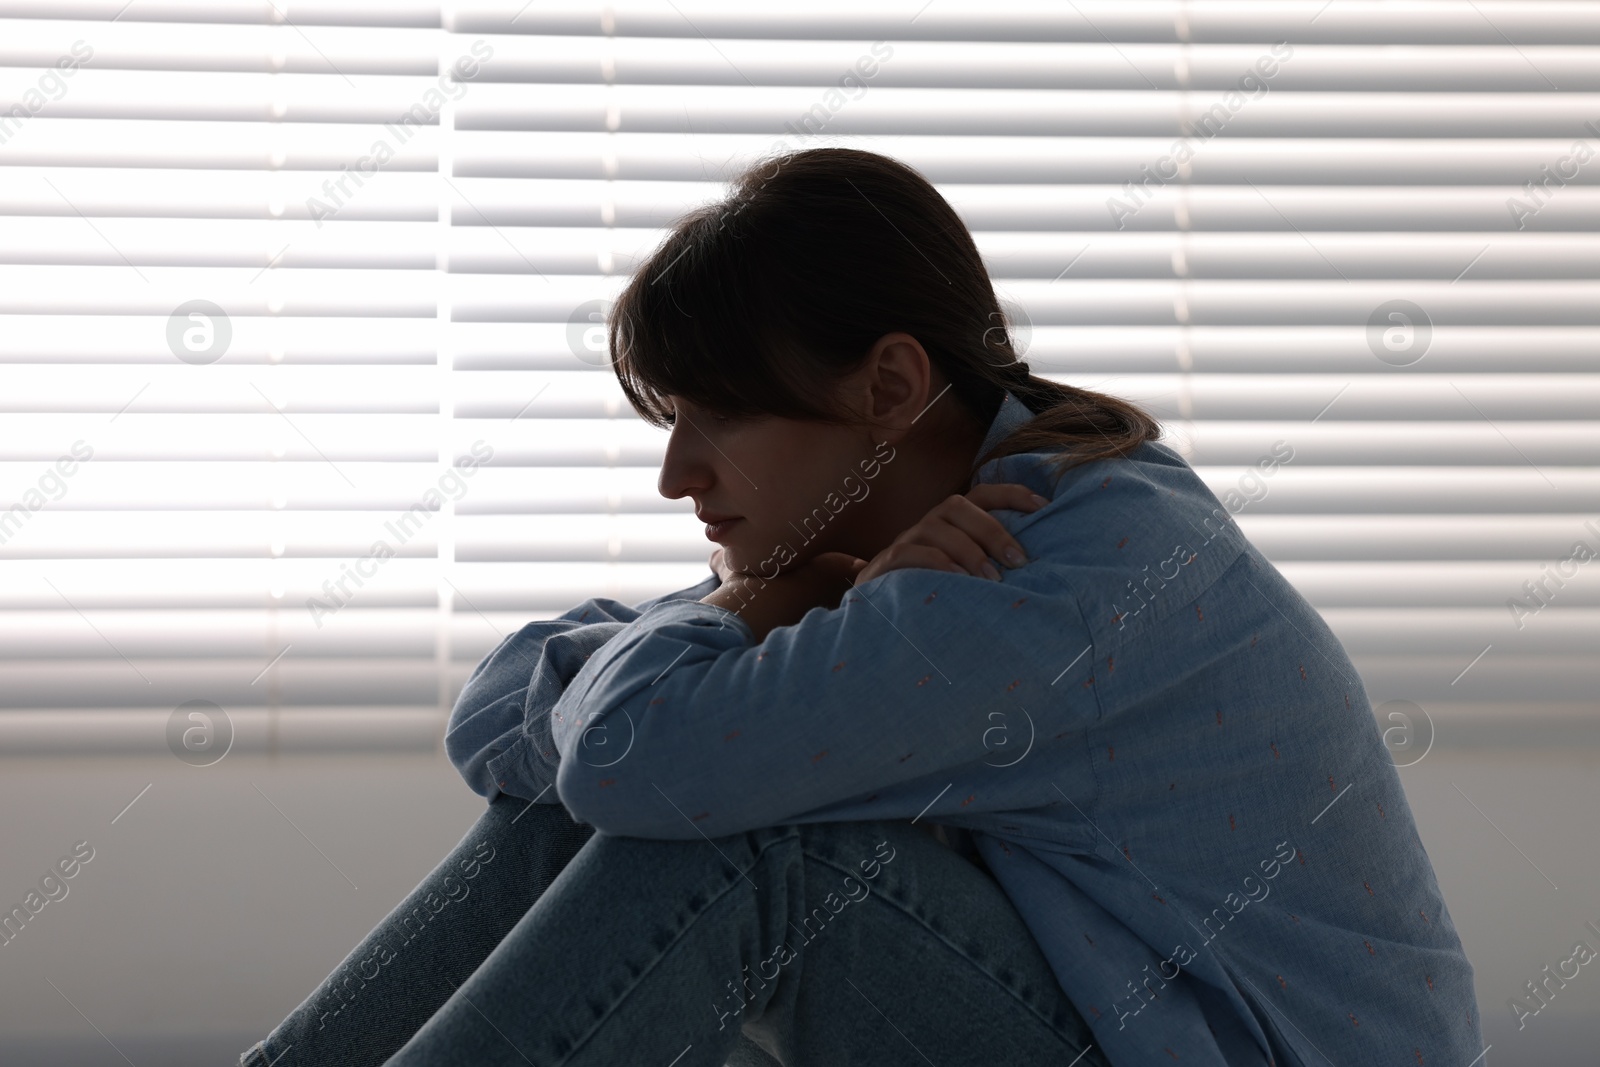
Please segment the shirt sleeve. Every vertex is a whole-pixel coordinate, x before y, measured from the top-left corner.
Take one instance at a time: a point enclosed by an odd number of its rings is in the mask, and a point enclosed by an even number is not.
[[[1003,770],[995,740],[996,713],[1015,723],[1033,721],[1040,736],[1085,718],[1094,700],[1068,699],[1069,684],[1050,686],[1089,644],[1088,628],[1063,566],[1040,558],[998,580],[921,568],[891,570],[852,589],[836,609],[814,608],[795,624],[773,628],[761,643],[735,612],[693,600],[657,604],[626,625],[580,669],[550,712],[552,735],[561,755],[556,791],[574,817],[612,834],[667,839],[714,837],[787,822],[956,816],[1017,808],[1019,774]],[[602,762],[585,736],[603,729],[611,748]]]
[[[490,800],[500,792],[532,801],[559,803],[554,786],[558,762],[548,723],[549,710],[587,658],[633,620],[654,605],[687,599],[697,601],[721,585],[715,573],[693,586],[650,599],[631,607],[608,598],[590,598],[554,619],[531,622],[504,638],[472,671],[457,698],[449,718],[443,742],[447,757],[474,792]]]

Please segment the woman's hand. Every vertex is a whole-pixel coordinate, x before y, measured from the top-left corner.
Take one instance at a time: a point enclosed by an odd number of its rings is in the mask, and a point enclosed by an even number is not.
[[[964,494],[955,494],[944,500],[868,562],[842,552],[822,553],[770,579],[729,570],[720,547],[711,554],[710,565],[723,584],[701,600],[735,612],[752,628],[757,644],[775,627],[797,623],[812,607],[837,608],[845,592],[855,585],[890,570],[917,567],[986,576],[998,581],[1000,574],[987,559],[991,555],[1013,568],[1026,564],[1026,553],[989,510],[1002,508],[1030,512],[1050,502],[1019,483],[983,483]],[[1008,549],[1018,553],[1014,559],[1007,559]]]
[[[1000,572],[988,561],[991,556],[1016,569],[1027,562],[1022,546],[989,511],[1000,508],[1031,512],[1050,502],[1019,483],[982,483],[965,494],[952,494],[899,536],[856,573],[853,584],[859,584],[890,570],[919,567],[1000,579]]]

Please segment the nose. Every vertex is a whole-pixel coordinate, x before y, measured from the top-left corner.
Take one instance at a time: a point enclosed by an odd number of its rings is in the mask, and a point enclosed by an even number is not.
[[[703,492],[711,486],[712,469],[690,439],[701,437],[680,418],[671,429],[658,478],[658,493],[666,499],[679,499],[687,495]]]

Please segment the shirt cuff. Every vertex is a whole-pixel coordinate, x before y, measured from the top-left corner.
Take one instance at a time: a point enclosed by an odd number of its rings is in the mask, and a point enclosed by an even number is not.
[[[733,628],[742,636],[747,645],[756,644],[754,630],[737,612],[698,600],[673,600],[657,604],[646,610],[631,626],[640,626],[647,622],[659,624],[678,622]]]
[[[553,785],[555,769],[546,767],[545,762],[532,753],[530,736],[522,734],[503,752],[487,761],[485,765],[493,788],[508,795],[531,801],[537,800],[542,803],[561,803]],[[541,784],[537,771],[547,769],[551,779],[551,784]]]

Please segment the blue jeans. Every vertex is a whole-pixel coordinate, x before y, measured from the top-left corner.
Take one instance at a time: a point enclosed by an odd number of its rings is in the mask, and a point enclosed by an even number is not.
[[[287,1019],[241,1057],[243,1067],[455,1067],[459,1065],[746,1067],[1027,1063],[1107,1067],[1084,1021],[1066,997],[1026,926],[989,872],[905,821],[791,824],[712,839],[665,841],[596,834],[556,804],[534,804],[500,794],[450,854]]]

